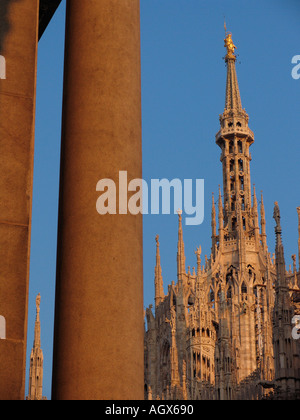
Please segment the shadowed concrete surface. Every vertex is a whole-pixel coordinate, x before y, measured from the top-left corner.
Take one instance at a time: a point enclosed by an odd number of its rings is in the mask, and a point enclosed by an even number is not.
[[[4,317],[6,322],[6,339],[0,340],[0,399],[23,400],[25,391],[25,370],[27,331],[28,294],[29,276],[31,212],[32,194],[33,163],[36,74],[38,27],[38,12],[39,0],[0,0],[0,54],[4,56],[6,61],[6,80],[0,80],[0,312],[0,316]]]
[[[34,140],[36,76],[38,31],[42,35],[60,3],[56,0],[0,0],[0,54],[4,59],[6,70],[6,79],[0,79],[0,316],[6,327],[5,335],[0,341],[0,400],[23,400],[25,389],[25,374],[29,275],[31,218]]]
[[[10,6],[16,1],[19,1],[17,0],[1,0],[0,5],[0,55],[2,55],[3,51],[3,45],[6,34],[9,32],[10,27],[9,16],[8,18]]]
[[[40,40],[52,18],[61,2],[61,0],[40,0],[39,11],[39,38]],[[12,4],[20,0],[1,0],[0,5],[0,55],[2,55],[2,50],[5,37],[9,30],[11,26],[9,20],[9,10]]]
[[[143,278],[142,215],[113,215],[99,216],[96,210],[96,185],[99,179],[108,177],[117,181],[119,170],[127,170],[129,179],[142,178],[141,117],[140,22],[139,0],[69,0],[67,4],[67,24],[60,196],[53,386],[53,399],[143,399],[144,371]],[[24,400],[25,381],[32,195],[36,90],[37,54],[38,42],[61,1],[41,0],[0,0],[0,53],[6,60],[6,80],[0,80],[0,316],[5,319],[6,337],[0,340],[0,400]],[[79,61],[78,51],[82,52]]]

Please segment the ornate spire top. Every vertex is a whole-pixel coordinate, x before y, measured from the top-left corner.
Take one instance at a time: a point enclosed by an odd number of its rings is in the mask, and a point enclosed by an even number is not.
[[[265,209],[263,196],[263,192],[261,190],[261,218],[263,223],[265,223]]]
[[[156,243],[156,258],[157,266],[159,262],[159,266],[160,264],[160,256],[159,245],[160,247],[159,239],[159,235],[156,235],[155,239]]]
[[[40,312],[40,308],[41,298],[40,293],[39,293],[36,298],[36,311],[38,315]]]
[[[275,227],[276,233],[277,233],[281,234],[282,232],[281,223],[281,219],[279,206],[278,202],[275,202],[274,208],[274,212],[273,217],[275,219],[276,225],[276,229]]]
[[[178,231],[179,240],[182,240],[182,211],[183,210],[179,209],[177,211],[179,223],[179,233]]]
[[[264,205],[263,192],[261,192],[261,207],[260,211],[261,217],[261,226],[262,242],[265,250],[267,250],[267,243],[266,224],[265,207]]]
[[[43,388],[43,353],[41,347],[41,336],[40,315],[40,311],[41,297],[39,293],[36,298],[36,317],[34,335],[34,340],[33,347],[31,351],[30,363],[29,384],[29,393],[26,400],[40,400],[45,399],[42,394]]]
[[[275,287],[277,291],[281,287],[288,289],[287,279],[285,274],[286,270],[285,265],[284,248],[281,235],[282,235],[281,219],[280,210],[278,202],[275,202],[274,208],[274,212],[273,217],[276,223],[275,231],[276,235],[276,264],[277,278],[275,283]]]
[[[254,134],[250,129],[248,125],[249,121],[249,117],[244,108],[243,110],[237,75],[236,68],[236,58],[235,51],[236,47],[233,42],[231,33],[226,31],[225,44],[227,51],[225,58],[227,69],[227,78],[226,85],[225,106],[224,111],[220,118],[221,129],[216,136],[216,141],[221,148],[225,137],[237,135],[246,139],[248,144],[250,145],[254,143]]]
[[[232,33],[228,31],[227,32],[227,27],[225,17],[224,15],[224,22],[225,36],[225,40],[224,38],[225,45],[224,45],[227,49],[227,55],[225,58],[226,62],[230,59],[236,60],[235,51],[237,48],[234,44],[232,40]]]
[[[155,239],[156,241],[157,247],[159,247],[159,235],[156,235]]]
[[[216,210],[215,205],[214,194],[212,194],[212,211],[211,216],[212,236],[215,237],[217,236],[216,229],[217,224],[216,223]]]
[[[160,247],[159,239],[159,235],[156,235],[156,239],[155,237],[156,243],[156,268],[159,269],[159,270],[161,274],[160,259],[160,251],[159,247]]]
[[[223,221],[224,216],[223,207],[222,196],[221,187],[219,184],[219,200],[218,204],[219,208],[219,219],[222,219]]]
[[[183,239],[182,220],[182,210],[179,209],[177,212],[179,218],[178,233],[178,242],[177,263],[177,267],[178,279],[182,279],[182,276],[186,274],[185,265],[185,258],[184,243]]]
[[[237,57],[234,54],[234,49],[236,48],[233,43],[231,37],[230,33],[225,40],[225,46],[227,49],[227,54],[225,57],[225,62],[226,60],[228,70],[227,71],[226,97],[225,110],[230,111],[239,112],[243,112],[239,87],[237,78],[235,62]]]
[[[36,315],[35,328],[34,343],[34,347],[39,348],[40,348],[41,344],[41,339],[40,334],[41,336],[40,325],[40,309],[41,297],[39,293],[36,298]]]
[[[258,205],[256,191],[256,187],[254,183],[253,188],[253,209],[255,213],[256,214],[258,210]]]
[[[224,39],[225,45],[224,45],[227,49],[227,54],[225,58],[226,61],[230,60],[228,59],[236,60],[235,49],[237,49],[232,40],[232,34],[230,33],[226,33],[226,38]]]
[[[159,242],[159,235],[156,235],[155,239],[156,241],[156,256],[155,277],[155,304],[157,307],[162,300],[163,300],[164,296],[163,283],[162,272],[160,255]]]
[[[213,192],[212,195],[212,214],[215,218],[216,212],[215,205],[214,194]]]
[[[200,246],[196,249],[195,254],[197,257],[197,276],[199,280],[201,273],[201,258],[202,250],[201,246]]]
[[[298,225],[299,223],[299,228],[300,226],[300,207],[297,207],[298,218],[299,222]]]
[[[201,258],[202,251],[202,247],[200,246],[196,249],[195,254],[196,256],[197,254],[197,258]]]

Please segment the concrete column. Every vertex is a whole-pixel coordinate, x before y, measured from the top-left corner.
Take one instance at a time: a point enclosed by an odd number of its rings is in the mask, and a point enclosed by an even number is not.
[[[0,0],[0,54],[6,69],[6,79],[0,80],[0,316],[4,317],[6,326],[5,339],[0,339],[0,400],[15,400],[24,399],[25,393],[25,373],[27,325],[31,214],[33,166],[35,103],[37,50],[38,28],[38,0]]]
[[[144,399],[143,352],[144,348],[142,245],[142,215],[120,214],[117,199],[117,215],[99,215],[96,210],[96,202],[101,193],[95,191],[99,180],[106,178],[115,180],[118,197],[119,171],[128,171],[128,181],[142,177],[141,134],[140,34],[139,0],[68,0],[67,8],[66,47],[60,193],[55,330],[53,377],[53,399]]]

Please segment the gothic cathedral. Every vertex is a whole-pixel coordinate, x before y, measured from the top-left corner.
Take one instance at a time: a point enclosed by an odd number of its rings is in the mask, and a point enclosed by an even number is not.
[[[216,136],[216,143],[220,147],[223,172],[223,195],[220,188],[218,200],[212,199],[212,246],[210,259],[205,258],[205,266],[201,261],[201,246],[196,250],[197,270],[186,271],[182,223],[182,217],[179,211],[177,266],[177,281],[168,286],[168,294],[164,293],[160,259],[159,236],[156,237],[155,298],[155,313],[151,305],[146,310],[147,327],[145,334],[145,399],[217,400],[300,399],[300,340],[298,334],[293,335],[300,313],[300,271],[297,272],[295,255],[293,269],[286,271],[279,206],[276,202],[274,211],[276,243],[276,253],[272,257],[268,250],[263,196],[259,208],[256,191],[251,189],[250,166],[251,158],[250,147],[254,142],[254,135],[248,126],[249,118],[242,106],[237,78],[235,48],[230,33],[226,33],[225,45],[227,52],[225,59],[227,67],[227,78],[225,110],[220,117],[220,130]],[[300,208],[298,208],[299,224],[299,241],[298,252],[300,261]]]

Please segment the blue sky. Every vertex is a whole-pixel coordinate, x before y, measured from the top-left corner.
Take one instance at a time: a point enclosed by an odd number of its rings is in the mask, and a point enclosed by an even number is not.
[[[154,178],[205,179],[205,220],[201,226],[184,226],[186,265],[196,266],[195,250],[201,243],[203,255],[210,254],[211,240],[211,194],[218,191],[218,185],[222,183],[222,170],[220,160],[220,150],[215,143],[215,135],[219,129],[219,115],[224,111],[225,97],[226,69],[224,61],[224,14],[238,51],[237,71],[243,105],[250,117],[249,125],[255,134],[255,142],[252,148],[251,176],[258,193],[263,189],[266,211],[269,252],[274,252],[274,222],[272,218],[274,201],[279,201],[282,217],[283,235],[287,265],[291,264],[291,254],[297,254],[298,231],[296,207],[300,205],[299,192],[299,119],[300,80],[294,80],[291,76],[293,56],[300,54],[300,5],[298,0],[174,0],[141,0],[142,105],[143,121],[143,178],[148,182]],[[36,294],[41,293],[42,346],[44,353],[44,395],[51,398],[51,387],[57,221],[64,42],[65,0],[61,5],[39,44],[35,158],[28,339],[28,360],[33,341]],[[176,281],[177,215],[144,215],[144,306],[153,303],[154,291],[155,235],[160,234],[162,271],[165,289],[172,280]]]

